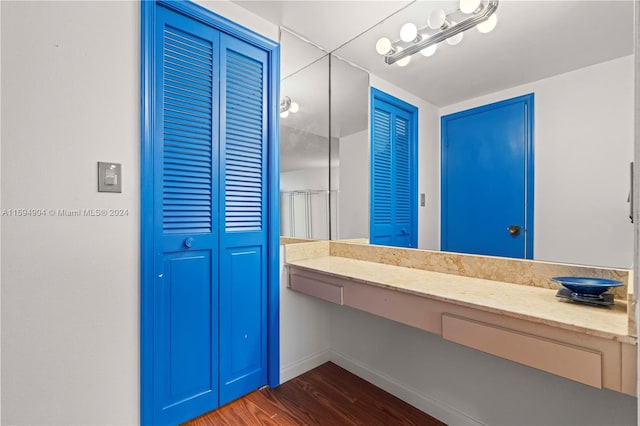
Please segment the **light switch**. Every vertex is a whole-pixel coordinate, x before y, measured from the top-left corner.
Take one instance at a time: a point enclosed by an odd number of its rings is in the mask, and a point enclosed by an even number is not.
[[[98,192],[112,192],[121,193],[121,164],[117,163],[98,162]]]
[[[111,168],[107,168],[105,175],[104,184],[108,186],[118,185],[117,184],[117,175],[115,171]]]
[[[421,193],[420,196],[420,206],[424,207],[426,204],[426,195],[425,193]]]

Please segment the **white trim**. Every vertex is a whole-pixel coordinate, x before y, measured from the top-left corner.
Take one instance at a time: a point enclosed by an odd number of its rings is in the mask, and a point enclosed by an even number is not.
[[[320,352],[317,352],[285,366],[281,366],[280,373],[280,383],[283,383],[317,367],[329,361],[330,359],[331,350],[328,348]]]

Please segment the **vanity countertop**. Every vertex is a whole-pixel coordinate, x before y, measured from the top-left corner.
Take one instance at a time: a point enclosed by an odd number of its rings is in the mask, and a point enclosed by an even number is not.
[[[323,255],[310,258],[286,261],[289,266],[353,281],[395,290],[449,303],[463,306],[560,328],[627,343],[636,343],[637,339],[629,335],[627,305],[625,301],[616,300],[613,307],[590,306],[561,300],[555,297],[556,290],[552,289],[530,286],[418,269],[330,255]]]

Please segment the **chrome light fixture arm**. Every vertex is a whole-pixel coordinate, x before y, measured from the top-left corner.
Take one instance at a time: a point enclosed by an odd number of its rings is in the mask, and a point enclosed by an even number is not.
[[[434,45],[474,27],[487,20],[496,10],[498,6],[499,0],[490,0],[486,5],[482,7],[480,11],[461,21],[423,39],[417,43],[413,43],[401,50],[397,49],[392,50],[390,54],[385,55],[385,62],[390,65],[402,59],[412,55],[430,46]]]

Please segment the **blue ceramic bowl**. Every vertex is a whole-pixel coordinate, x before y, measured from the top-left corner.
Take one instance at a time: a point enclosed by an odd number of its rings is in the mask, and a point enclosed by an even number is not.
[[[624,284],[620,281],[600,278],[582,277],[570,277],[555,277],[551,280],[559,283],[563,286],[575,293],[583,295],[598,296],[613,287],[621,286]]]

